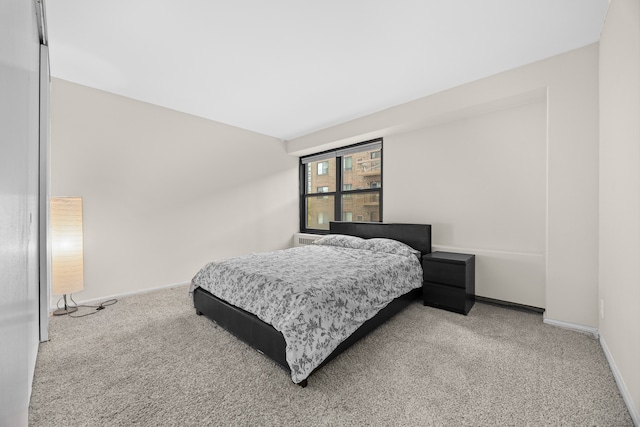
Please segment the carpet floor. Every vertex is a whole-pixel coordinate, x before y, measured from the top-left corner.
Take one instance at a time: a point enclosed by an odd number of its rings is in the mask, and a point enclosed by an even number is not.
[[[417,301],[314,374],[305,389],[293,384],[285,371],[201,315],[196,315],[184,286],[122,298],[116,304],[84,318],[56,317],[50,321],[50,341],[40,345],[34,378],[29,415],[30,426],[205,426],[209,425],[274,426],[292,425],[345,426],[358,425],[410,426],[634,426],[598,341],[589,335],[545,325],[540,314],[476,302],[468,317],[424,306]]]

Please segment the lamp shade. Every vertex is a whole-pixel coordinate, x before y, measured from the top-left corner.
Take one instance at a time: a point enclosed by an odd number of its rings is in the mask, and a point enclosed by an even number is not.
[[[83,236],[82,197],[60,197],[51,199],[50,221],[52,265],[52,281],[54,294],[70,294],[84,289],[83,260]]]

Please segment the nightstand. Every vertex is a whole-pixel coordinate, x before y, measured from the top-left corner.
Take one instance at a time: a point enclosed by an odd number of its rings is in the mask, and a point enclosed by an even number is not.
[[[434,252],[423,256],[422,260],[423,272],[423,301],[425,305],[443,309],[467,315],[475,301],[475,255],[445,252]]]

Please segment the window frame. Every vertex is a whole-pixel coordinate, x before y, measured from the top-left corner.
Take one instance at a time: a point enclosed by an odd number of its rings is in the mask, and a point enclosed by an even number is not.
[[[300,224],[300,232],[318,234],[329,234],[329,230],[314,228],[307,228],[307,199],[325,196],[333,196],[334,200],[334,221],[342,220],[343,216],[342,207],[343,196],[355,194],[378,193],[379,203],[377,215],[378,219],[377,222],[383,222],[383,138],[379,138],[359,143],[300,157],[299,170],[299,202]],[[348,190],[344,190],[342,178],[343,178],[343,157],[353,157],[353,151],[362,146],[362,151],[366,151],[368,145],[373,145],[378,143],[380,147],[379,154],[375,158],[380,160],[380,186],[375,188],[359,188]],[[322,162],[325,155],[329,158],[335,157],[335,191],[310,193],[311,186],[308,191],[305,191],[311,182],[308,172],[307,164],[313,161],[304,162],[304,160],[309,158],[320,157],[315,161]],[[344,150],[349,150],[349,152],[344,154],[340,154]]]

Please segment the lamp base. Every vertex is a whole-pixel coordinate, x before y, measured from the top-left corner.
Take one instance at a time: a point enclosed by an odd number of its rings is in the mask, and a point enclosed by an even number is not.
[[[53,314],[55,316],[66,315],[74,312],[78,310],[77,307],[65,307],[67,308],[62,308],[54,311]]]

